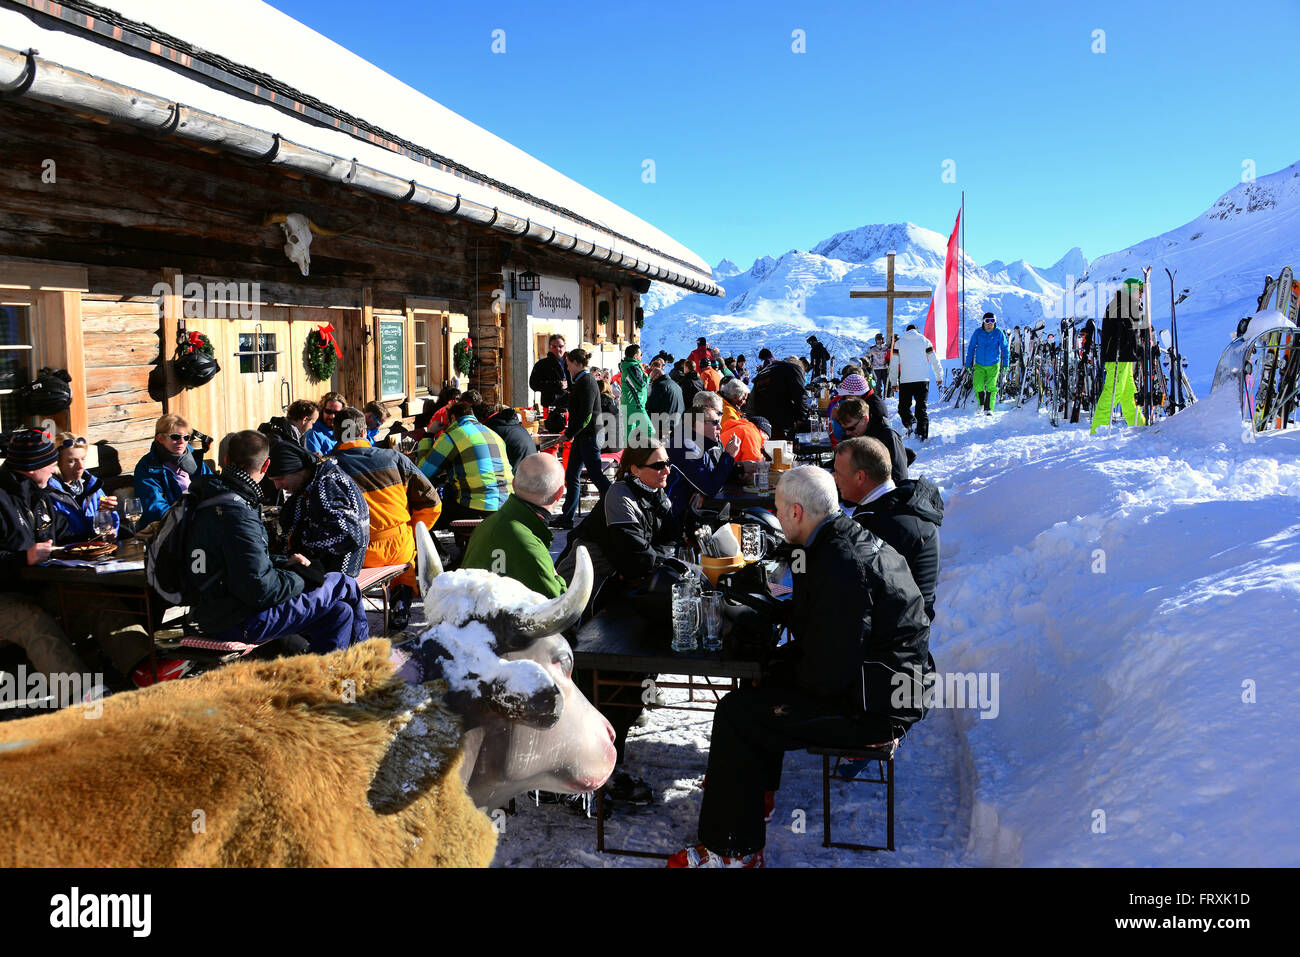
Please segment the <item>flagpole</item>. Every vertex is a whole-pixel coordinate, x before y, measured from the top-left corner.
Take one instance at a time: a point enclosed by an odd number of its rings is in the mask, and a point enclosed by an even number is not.
[[[961,335],[963,368],[965,367],[966,339],[965,312],[965,302],[964,237],[966,221],[964,209],[964,188],[961,194],[961,228],[960,249],[959,253],[961,268]]]

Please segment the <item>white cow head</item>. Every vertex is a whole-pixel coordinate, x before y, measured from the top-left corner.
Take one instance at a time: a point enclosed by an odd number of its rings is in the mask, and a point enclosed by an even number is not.
[[[577,622],[590,596],[595,576],[586,549],[579,548],[573,585],[562,595],[549,601],[516,581],[485,570],[463,570],[442,574],[433,541],[422,523],[416,529],[421,591],[428,627],[418,640],[403,648],[422,669],[422,680],[440,679],[448,683],[447,704],[465,718],[463,773],[470,796],[479,807],[498,807],[517,794],[536,789],[577,794],[598,788],[612,772],[615,759],[612,728],[572,682],[573,655],[561,632]]]

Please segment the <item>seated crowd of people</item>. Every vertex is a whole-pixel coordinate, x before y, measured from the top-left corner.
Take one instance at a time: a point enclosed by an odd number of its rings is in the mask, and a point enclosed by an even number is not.
[[[153,443],[134,470],[134,494],[142,503],[144,526],[158,521],[185,496],[194,512],[185,532],[185,554],[199,557],[183,572],[190,619],[207,638],[258,645],[296,635],[296,651],[329,652],[370,635],[357,577],[366,568],[405,566],[392,590],[392,626],[405,628],[415,593],[415,523],[439,530],[458,520],[478,520],[460,564],[515,578],[548,599],[563,593],[573,577],[578,545],[590,553],[597,580],[585,618],[613,609],[642,616],[668,635],[670,586],[694,575],[691,532],[707,521],[703,507],[729,480],[742,479],[766,457],[766,440],[789,438],[816,413],[805,359],[777,359],[765,348],[752,378],[743,361],[720,357],[703,341],[685,361],[661,353],[646,364],[633,344],[614,376],[589,368],[590,354],[555,335],[529,380],[541,397],[548,426],[562,424],[564,443],[555,454],[540,451],[513,408],[486,405],[478,392],[445,389],[426,405],[395,449],[375,443],[390,414],[381,402],[354,409],[338,392],[292,403],[281,418],[224,437],[210,463],[213,442],[174,413],[158,419]],[[762,862],[764,832],[785,751],[815,744],[851,746],[896,740],[923,714],[920,689],[899,699],[898,681],[919,682],[935,668],[927,650],[938,575],[942,497],[927,478],[910,478],[908,455],[862,365],[842,369],[830,407],[832,463],[785,470],[775,488],[775,518],[801,560],[792,563],[785,643],[772,651],[760,683],[727,694],[716,711],[697,844],[675,856],[669,866],[751,866]],[[149,634],[137,616],[110,599],[56,621],[55,592],[20,584],[18,568],[47,561],[54,545],[94,538],[96,512],[118,504],[85,469],[86,439],[33,429],[13,435],[0,477],[0,564],[8,566],[0,606],[9,621],[2,638],[20,645],[39,671],[84,671],[69,635],[91,635],[119,671],[139,686],[184,674],[183,661],[151,663]],[[614,802],[647,803],[651,791],[623,768],[626,738],[640,710],[622,706],[601,709],[614,727],[617,766],[607,790]],[[580,517],[582,472],[600,496],[593,509]],[[267,532],[262,506],[278,503],[277,536]],[[563,549],[553,558],[555,529],[568,530]],[[577,673],[577,686],[592,694],[594,675]],[[612,480],[603,473],[612,444],[617,462]]]

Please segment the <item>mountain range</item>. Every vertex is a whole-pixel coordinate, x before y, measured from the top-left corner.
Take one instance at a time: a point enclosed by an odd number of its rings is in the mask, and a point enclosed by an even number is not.
[[[1169,326],[1170,302],[1167,269],[1176,270],[1175,292],[1186,297],[1177,307],[1179,339],[1194,386],[1206,390],[1219,356],[1241,316],[1253,313],[1266,273],[1276,276],[1284,265],[1300,266],[1300,164],[1231,187],[1207,210],[1184,225],[1089,262],[1079,248],[1072,248],[1050,267],[1034,266],[1023,260],[978,265],[964,254],[966,327],[969,334],[984,311],[994,312],[1005,329],[1045,319],[1050,326],[1063,314],[1098,318],[1114,286],[1150,265],[1152,316],[1157,329]],[[702,334],[726,354],[746,353],[752,360],[764,345],[778,356],[807,353],[806,337],[815,333],[839,362],[862,354],[885,322],[883,302],[848,297],[851,286],[884,286],[888,251],[895,250],[895,283],[899,286],[938,286],[942,278],[947,236],[910,223],[866,225],[832,235],[807,251],[792,249],[777,257],[761,256],[745,271],[726,258],[714,268],[714,278],[727,289],[725,299],[690,293],[655,283],[642,299],[647,318],[642,339],[649,356],[661,349],[684,357]],[[895,302],[896,332],[912,321],[922,325],[929,300],[915,299]],[[1074,304],[1067,303],[1066,283],[1074,283]]]

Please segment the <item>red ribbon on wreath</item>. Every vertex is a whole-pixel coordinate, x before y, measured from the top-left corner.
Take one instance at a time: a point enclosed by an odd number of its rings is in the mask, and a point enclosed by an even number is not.
[[[341,349],[334,337],[334,327],[330,324],[318,326],[318,331],[321,337],[323,349],[329,345],[333,345],[337,357],[341,359],[342,355]]]
[[[191,352],[202,349],[203,344],[203,337],[201,333],[191,330],[188,334],[188,339],[189,351]]]

